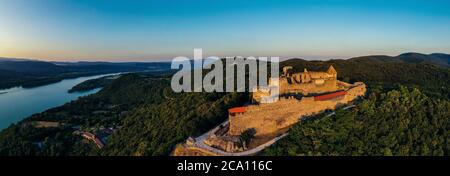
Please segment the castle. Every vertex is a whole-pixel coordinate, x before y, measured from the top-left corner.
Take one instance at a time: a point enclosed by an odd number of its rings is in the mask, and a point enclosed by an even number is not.
[[[257,135],[270,135],[297,122],[303,117],[311,116],[322,112],[326,110],[333,110],[348,103],[365,94],[366,90],[365,84],[361,82],[357,82],[353,84],[342,82],[337,79],[337,72],[332,65],[324,72],[309,71],[306,69],[300,73],[290,73],[291,66],[285,66],[279,79],[270,79],[268,87],[258,88],[252,95],[253,101],[258,104],[241,107],[240,113],[229,113],[230,128],[229,129],[229,135],[239,135],[245,130],[249,128],[253,128],[257,130]],[[278,94],[270,92],[278,88]]]
[[[358,82],[351,84],[337,80],[337,71],[331,65],[326,72],[309,71],[306,69],[300,73],[291,73],[292,66],[283,67],[281,77],[269,80],[268,86],[256,88],[253,92],[252,97],[254,103],[248,106],[232,108],[228,110],[229,114],[229,120],[226,125],[219,128],[202,142],[208,146],[227,152],[242,152],[253,147],[239,141],[239,136],[246,130],[251,129],[256,132],[254,138],[269,139],[282,134],[292,125],[296,123],[303,118],[316,115],[329,110],[333,110],[348,104],[358,98],[365,95],[366,91],[366,87],[364,83]]]
[[[316,94],[336,91],[340,89],[338,83],[337,77],[337,73],[333,66],[330,66],[326,72],[308,71],[305,67],[304,72],[298,73],[292,73],[288,72],[293,68],[290,66],[284,66],[282,74],[279,78],[269,80],[269,85],[266,87],[260,87],[253,91],[253,100],[258,103],[271,103],[278,100],[279,97],[282,96],[295,94],[305,96],[312,94]],[[276,90],[280,91],[274,94],[270,91]]]

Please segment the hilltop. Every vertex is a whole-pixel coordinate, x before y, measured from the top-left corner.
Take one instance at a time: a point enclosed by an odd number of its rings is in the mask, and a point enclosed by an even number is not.
[[[441,53],[426,54],[410,52],[411,53],[404,53],[397,56],[392,57],[390,56],[377,55],[371,56],[364,56],[352,58],[349,60],[367,60],[385,62],[390,62],[397,63],[395,62],[406,63],[427,64],[434,65],[446,68],[450,68],[450,55]]]

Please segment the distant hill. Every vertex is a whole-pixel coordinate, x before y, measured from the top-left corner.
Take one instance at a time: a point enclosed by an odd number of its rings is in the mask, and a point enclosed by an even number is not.
[[[388,56],[379,55],[377,56],[365,56],[353,58],[350,59],[357,60],[365,59],[369,60],[387,62],[404,62],[408,63],[425,64],[429,64],[443,67],[450,68],[450,55],[448,54],[436,53],[432,54],[410,53],[405,53],[394,57]]]
[[[63,79],[102,74],[124,72],[160,71],[166,71],[170,69],[170,62],[128,62],[122,63],[100,62],[50,62],[27,59],[0,58],[0,89],[3,89],[17,86],[30,87],[43,85],[51,83],[57,82]]]
[[[32,59],[17,58],[12,58],[0,57],[0,62],[5,61],[32,61]]]
[[[368,81],[373,81],[377,82],[381,80],[393,82],[408,83],[415,83],[420,82],[431,77],[435,77],[436,87],[443,78],[448,78],[448,75],[442,75],[445,71],[432,72],[438,68],[450,68],[450,55],[439,53],[430,54],[412,53],[405,53],[395,57],[379,55],[357,57],[344,60],[316,61],[308,61],[300,59],[293,59],[282,62],[281,65],[297,65],[296,70],[301,72],[303,68],[314,69],[323,69],[332,64],[340,71],[341,78],[348,78],[353,80]],[[20,86],[29,87],[43,85],[59,81],[63,79],[100,74],[123,72],[138,72],[150,70],[155,71],[157,70],[162,71],[170,69],[170,62],[125,62],[121,63],[103,62],[48,62],[28,59],[0,58],[0,85],[0,89],[8,88],[16,86]],[[424,72],[418,76],[411,76],[418,72]],[[418,64],[426,66],[417,67]],[[402,72],[401,76],[397,72]],[[385,77],[386,74],[390,76]]]
[[[49,74],[61,73],[65,71],[65,68],[61,67],[49,62],[37,61],[15,61],[9,60],[7,61],[1,61],[0,64],[0,68],[1,70],[17,72],[22,73],[29,73],[46,75]]]

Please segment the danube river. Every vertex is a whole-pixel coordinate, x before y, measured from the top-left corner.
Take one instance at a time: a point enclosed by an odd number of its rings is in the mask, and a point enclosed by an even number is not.
[[[20,88],[22,87],[0,90],[0,130],[5,128],[12,124],[17,122],[33,114],[45,111],[45,110],[62,105],[73,100],[76,100],[78,97],[87,95],[98,92],[101,89],[95,89],[90,91],[82,92],[68,93],[67,91],[76,85],[86,80],[98,78],[103,76],[112,75],[111,73],[106,75],[102,75],[83,77],[72,79],[66,79],[59,82],[43,86],[32,88]]]

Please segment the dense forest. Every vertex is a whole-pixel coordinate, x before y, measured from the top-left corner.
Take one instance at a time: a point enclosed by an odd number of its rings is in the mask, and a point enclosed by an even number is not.
[[[300,59],[293,59],[281,63],[280,67],[289,65],[294,67],[294,71],[303,71],[304,67],[310,70],[325,70],[332,64],[338,72],[338,79],[348,82],[363,81],[370,87],[382,86],[384,88],[390,89],[401,85],[418,88],[428,95],[437,98],[450,98],[450,69],[436,65],[425,63],[410,63],[391,59],[390,57],[382,56],[369,56],[367,57],[354,58],[346,60],[314,61],[308,61]]]
[[[438,99],[431,99],[417,89],[408,89],[404,87],[385,92],[378,89],[373,90],[367,98],[359,104],[358,108],[350,110],[341,110],[337,111],[336,115],[329,117],[320,116],[305,120],[295,125],[290,129],[288,137],[278,142],[278,143],[263,151],[262,155],[280,155],[299,156],[312,155],[316,156],[325,155],[358,155],[379,156],[384,155],[389,156],[394,155],[409,156],[450,155],[450,101]]]
[[[100,92],[32,116],[0,132],[0,155],[169,155],[175,145],[184,141],[187,137],[198,135],[226,120],[228,108],[244,104],[249,101],[249,93],[174,93],[170,87],[170,74],[140,74],[127,74],[107,84]],[[371,56],[346,60],[310,61],[295,59],[282,62],[279,67],[287,65],[294,66],[294,71],[313,70],[325,70],[330,64],[336,68],[340,80],[352,82],[363,81],[368,85],[368,96],[356,104],[357,108],[346,110],[338,110],[335,116],[327,117],[321,115],[309,118],[295,125],[290,129],[288,137],[264,151],[261,155],[449,155],[450,69],[439,64],[380,56]],[[75,131],[87,131],[96,133],[107,127],[115,130],[108,138],[105,147],[100,149],[93,143],[75,134]],[[33,124],[34,121],[56,121],[62,124],[57,127],[40,128]]]
[[[119,78],[96,94],[84,97],[60,107],[54,108],[40,114],[36,114],[25,120],[4,130],[0,134],[0,155],[168,155],[174,146],[191,135],[196,135],[206,131],[222,121],[227,117],[226,111],[229,107],[240,105],[241,102],[246,102],[247,95],[242,93],[211,93],[207,94],[199,93],[189,93],[177,94],[173,93],[170,87],[170,78],[141,74],[127,74]],[[108,145],[102,150],[97,149],[94,144],[90,143],[79,136],[72,134],[75,126],[80,126],[81,130],[94,132],[101,127],[116,127],[117,131],[108,140]],[[65,124],[55,128],[35,128],[31,122],[38,121],[57,121]],[[41,144],[39,148],[37,142]]]

